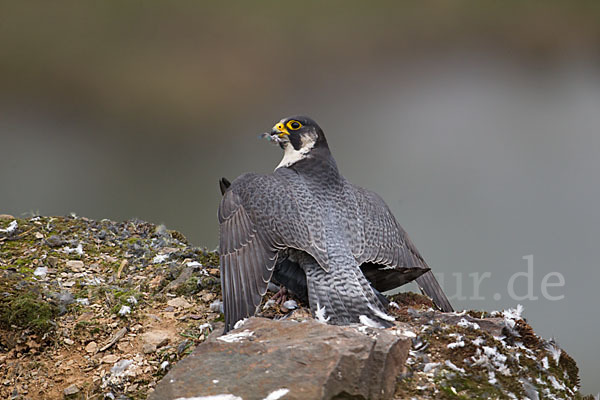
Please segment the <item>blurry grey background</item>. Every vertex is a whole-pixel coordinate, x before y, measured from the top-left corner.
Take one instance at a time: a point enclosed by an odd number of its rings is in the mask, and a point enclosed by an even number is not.
[[[282,156],[279,149],[256,137],[282,117],[299,113],[312,116],[323,127],[339,166],[348,179],[381,194],[434,270],[443,276],[445,286],[457,308],[495,310],[524,304],[526,317],[540,335],[555,338],[580,364],[584,392],[600,392],[599,334],[600,272],[597,247],[600,236],[600,134],[600,3],[587,1],[372,3],[349,1],[287,3],[283,2],[146,2],[0,3],[0,213],[62,215],[72,212],[89,218],[122,220],[137,217],[181,231],[195,245],[215,248],[218,237],[216,212],[220,196],[217,181],[222,175],[232,179],[246,171],[271,172]],[[526,255],[534,255],[534,301],[510,299],[506,285],[513,274],[527,271]],[[554,302],[544,298],[539,287],[546,273],[561,272],[566,286],[549,288],[549,294],[565,298]],[[476,300],[470,273],[490,273],[492,278],[483,280]],[[516,279],[515,293],[526,294],[526,279]]]

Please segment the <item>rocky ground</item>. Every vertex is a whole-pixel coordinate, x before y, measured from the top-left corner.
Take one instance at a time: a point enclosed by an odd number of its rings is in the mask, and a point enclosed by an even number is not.
[[[38,217],[17,220],[5,215],[0,221],[0,398],[29,399],[57,399],[69,396],[76,398],[145,398],[160,378],[180,359],[190,352],[212,329],[212,324],[222,318],[218,306],[209,307],[220,297],[218,259],[217,254],[189,246],[180,233],[140,221],[114,222],[106,220],[96,221],[75,217]]]
[[[0,398],[15,399],[145,399],[163,376],[221,325],[218,257],[215,253],[190,246],[182,234],[141,221],[134,220],[119,223],[107,220],[95,221],[78,217],[37,217],[22,219],[0,214]],[[462,398],[543,399],[583,398],[578,392],[578,371],[575,362],[554,343],[539,338],[521,316],[521,308],[495,313],[476,312],[444,314],[433,311],[428,300],[418,295],[400,294],[389,311],[403,327],[403,335],[408,335],[412,343],[401,378],[395,388],[394,398],[458,399]],[[310,319],[310,314],[302,305],[291,311],[294,303],[287,303],[288,309],[269,302],[262,315],[298,321]]]

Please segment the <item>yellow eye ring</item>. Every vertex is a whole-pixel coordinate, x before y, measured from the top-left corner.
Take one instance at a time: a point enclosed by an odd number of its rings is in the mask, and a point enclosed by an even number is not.
[[[299,121],[293,120],[289,120],[286,125],[288,129],[293,130],[297,130],[301,128],[302,126],[302,125]]]

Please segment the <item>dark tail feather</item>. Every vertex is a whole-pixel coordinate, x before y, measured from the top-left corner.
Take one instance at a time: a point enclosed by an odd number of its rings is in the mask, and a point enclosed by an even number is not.
[[[438,308],[444,312],[453,312],[454,310],[434,275],[431,271],[429,271],[417,278],[416,277],[416,281],[422,292],[423,292],[432,299],[434,303]]]
[[[226,178],[222,177],[219,181],[219,184],[222,195],[224,195],[226,191],[229,187],[232,184]]]
[[[373,286],[372,288],[376,296],[382,304],[384,307],[385,310],[388,306],[390,302],[390,300],[384,295],[376,289]]]

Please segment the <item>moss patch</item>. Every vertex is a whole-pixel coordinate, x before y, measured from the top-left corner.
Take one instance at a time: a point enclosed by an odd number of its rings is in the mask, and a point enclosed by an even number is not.
[[[5,328],[9,328],[15,326],[21,329],[28,329],[38,334],[43,334],[51,330],[55,327],[54,318],[58,315],[58,311],[57,307],[41,299],[31,293],[26,292],[19,295],[10,296],[11,298],[0,301],[0,325]]]

